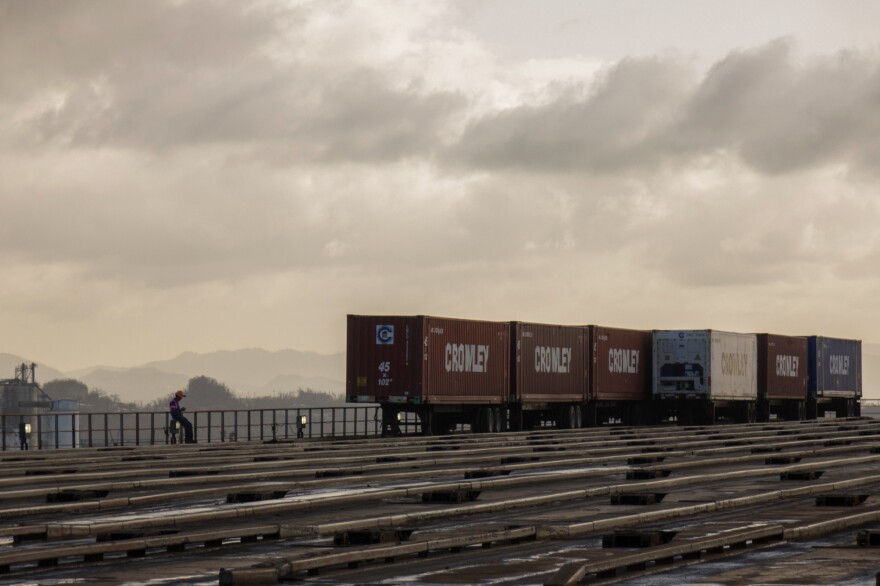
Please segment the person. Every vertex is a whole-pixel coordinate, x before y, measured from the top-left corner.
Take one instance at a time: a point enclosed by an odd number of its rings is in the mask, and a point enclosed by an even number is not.
[[[186,408],[180,406],[180,400],[184,398],[187,394],[182,390],[177,390],[169,405],[172,420],[179,423],[183,429],[185,438],[185,443],[195,443],[193,436],[193,428],[191,423],[183,414]]]

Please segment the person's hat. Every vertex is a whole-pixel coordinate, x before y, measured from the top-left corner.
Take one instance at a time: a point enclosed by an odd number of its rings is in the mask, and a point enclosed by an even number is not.
[[[185,397],[186,396],[186,392],[182,390],[178,390],[177,392],[176,390],[175,396],[179,398],[181,397]]]

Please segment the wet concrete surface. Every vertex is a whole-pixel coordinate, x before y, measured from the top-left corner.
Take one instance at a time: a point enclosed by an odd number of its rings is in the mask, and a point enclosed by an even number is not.
[[[734,439],[693,434],[691,450],[680,451],[658,466],[689,465],[673,471],[668,480],[694,479],[664,490],[666,497],[657,505],[612,505],[608,494],[477,513],[459,513],[420,522],[411,540],[430,540],[504,530],[508,526],[564,527],[689,506],[880,474],[877,460],[833,466],[834,461],[864,457],[878,440],[856,435],[864,422],[853,423],[853,430],[843,430],[834,422],[825,425],[783,424],[795,434],[780,436],[756,426],[726,426],[723,435],[761,435],[763,445],[778,442],[783,452],[804,448],[786,444],[801,435],[817,437],[804,464],[826,470],[821,480],[781,482],[777,466],[769,466],[752,451],[753,444],[725,445]],[[450,474],[439,461],[430,476],[406,481],[406,462],[399,463],[400,477],[339,478],[330,485],[299,489],[280,501],[309,505],[301,510],[258,514],[259,506],[226,504],[222,498],[186,498],[185,491],[172,502],[111,512],[75,512],[45,517],[57,524],[88,526],[105,522],[151,520],[171,523],[180,515],[226,510],[241,510],[241,517],[224,520],[205,518],[175,529],[228,531],[231,535],[242,526],[271,523],[314,526],[420,512],[439,512],[471,505],[424,504],[417,498],[386,498],[322,506],[322,498],[363,496],[392,487],[430,487],[436,483],[462,482],[461,473]],[[312,575],[291,575],[293,581],[328,584],[544,584],[566,562],[610,559],[621,552],[601,548],[601,531],[574,538],[558,538],[513,544],[501,543],[433,553],[424,558],[402,556],[389,563],[374,560],[352,568],[337,566]],[[642,577],[617,576],[616,581],[627,584],[873,584],[873,575],[880,570],[880,548],[855,547],[855,529],[846,529],[825,539],[768,545],[696,564],[678,562]],[[334,552],[356,551],[333,546],[331,535],[320,538],[269,540],[249,544],[228,539],[220,548],[194,543],[181,552],[150,551],[143,559],[114,553],[101,562],[33,569],[0,578],[0,584],[152,584],[217,584],[220,568],[247,568],[259,562],[281,558],[298,559]],[[523,484],[487,484],[475,505],[492,505],[541,496],[568,494],[593,488],[640,486],[623,478],[627,458],[642,454],[644,447],[663,444],[662,430],[635,429],[624,438],[614,438],[608,429],[563,433],[567,448],[576,445],[575,438],[594,438],[627,448],[607,462],[569,462],[570,453],[541,453],[541,461],[534,460],[533,444],[517,436],[499,450],[493,465],[511,454],[510,445],[519,444],[525,466],[508,477]],[[679,543],[711,537],[728,528],[750,523],[789,527],[811,524],[845,513],[817,506],[812,495],[642,525],[643,528],[676,530]],[[0,553],[38,550],[93,541],[86,539],[12,546],[7,540],[0,544]],[[870,498],[847,513],[872,510],[880,506],[880,481],[860,487]],[[392,451],[365,443],[358,450],[368,462]],[[824,446],[822,433],[855,438],[850,446]],[[474,452],[493,454],[489,440]],[[321,455],[299,453],[319,466]],[[437,457],[421,447],[414,457]],[[254,452],[275,453],[261,447],[242,446]],[[721,479],[702,479],[709,473],[726,475]],[[34,521],[30,519],[5,523],[5,527]],[[595,454],[608,454],[604,443]],[[486,467],[485,459],[470,468]],[[755,475],[735,476],[751,470]],[[638,440],[640,433],[653,439]],[[209,467],[209,453],[202,456]]]

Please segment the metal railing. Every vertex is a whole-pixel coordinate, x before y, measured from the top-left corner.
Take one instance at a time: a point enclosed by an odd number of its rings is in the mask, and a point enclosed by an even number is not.
[[[183,442],[182,430],[178,429],[167,412],[123,412],[101,413],[52,412],[37,414],[0,414],[0,450],[8,450],[157,445]],[[357,437],[377,436],[381,434],[381,414],[375,405],[311,407],[282,409],[226,410],[189,411],[185,414],[193,425],[194,439],[199,443],[214,443],[256,441],[284,441],[298,438]]]

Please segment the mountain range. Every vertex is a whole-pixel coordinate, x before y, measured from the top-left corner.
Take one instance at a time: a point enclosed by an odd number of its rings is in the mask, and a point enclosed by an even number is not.
[[[221,351],[202,354],[187,352],[168,360],[156,361],[130,368],[99,366],[67,372],[63,372],[30,359],[0,352],[0,378],[13,378],[16,367],[22,363],[37,362],[36,379],[40,385],[55,379],[71,378],[84,382],[91,390],[100,390],[110,395],[118,395],[121,400],[132,402],[147,402],[186,386],[190,378],[203,375],[214,378],[242,396],[264,396],[279,392],[295,392],[301,388],[338,394],[344,393],[345,359],[343,353],[328,355],[290,350],[270,351],[259,349],[243,349],[234,351]]]
[[[37,362],[37,382],[42,384],[48,381],[65,378],[77,379],[93,390],[99,390],[129,402],[148,402],[186,386],[189,379],[198,376],[207,376],[215,379],[242,396],[264,396],[279,392],[295,392],[300,388],[339,394],[344,392],[345,368],[345,355],[341,353],[329,355],[291,350],[272,351],[251,348],[232,351],[221,351],[202,354],[186,352],[172,359],[156,361],[130,368],[98,366],[67,372],[63,372]],[[880,399],[880,344],[863,342],[863,397],[870,399]],[[13,378],[16,366],[33,361],[12,354],[0,353],[0,378]]]

